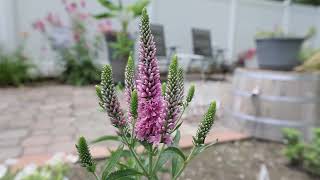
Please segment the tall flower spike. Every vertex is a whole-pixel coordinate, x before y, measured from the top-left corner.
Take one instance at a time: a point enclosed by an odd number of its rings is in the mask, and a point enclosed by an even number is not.
[[[133,61],[131,53],[130,52],[130,56],[128,58],[127,64],[125,70],[125,94],[126,100],[128,107],[130,107],[131,99],[131,95],[132,93],[135,89],[135,70],[134,61]],[[132,116],[130,110],[128,112],[128,121],[131,122],[132,118]]]
[[[139,114],[136,125],[135,130],[137,138],[142,141],[146,141],[150,143],[156,144],[160,143],[165,114],[165,105],[164,100],[161,94],[161,86],[160,75],[159,71],[158,62],[155,56],[156,52],[156,48],[150,28],[149,19],[146,9],[143,9],[141,17],[140,32],[139,62],[138,69],[138,75],[136,83],[137,84],[138,100],[138,114]]]
[[[201,123],[200,123],[195,137],[193,137],[193,142],[195,146],[200,146],[204,144],[205,140],[205,139],[211,128],[213,124],[215,119],[216,107],[216,102],[212,102],[209,107]]]
[[[168,78],[167,82],[165,98],[166,106],[166,113],[165,124],[164,128],[163,141],[166,143],[170,143],[171,139],[169,135],[171,130],[173,130],[175,126],[176,121],[180,112],[180,106],[182,105],[183,89],[183,72],[180,68],[179,69],[177,56],[174,56],[171,62],[169,67]]]
[[[96,168],[96,165],[93,160],[90,152],[86,141],[84,137],[80,137],[78,141],[78,144],[76,144],[76,148],[78,152],[79,156],[79,159],[81,166],[87,168],[88,171],[94,173]]]
[[[101,76],[101,86],[100,84],[101,92],[101,97],[100,106],[101,106],[106,110],[108,115],[111,119],[112,125],[118,128],[123,128],[126,124],[126,122],[123,113],[120,108],[120,104],[116,95],[112,77],[112,69],[109,65],[105,65],[103,68]],[[98,95],[99,97],[99,92]]]
[[[127,104],[130,105],[130,102],[131,94],[135,89],[135,68],[133,59],[131,53],[130,56],[129,55],[125,71],[125,92]]]

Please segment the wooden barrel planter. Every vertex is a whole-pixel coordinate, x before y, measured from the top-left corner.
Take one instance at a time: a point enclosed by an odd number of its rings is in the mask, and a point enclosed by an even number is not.
[[[307,140],[311,138],[312,128],[316,127],[320,127],[320,73],[301,73],[277,71],[265,70],[237,69],[234,74],[232,94],[233,94],[231,109],[230,113],[235,120],[243,122],[246,130],[255,137],[265,139],[279,141],[283,140],[281,132],[283,128],[295,128],[303,132]]]

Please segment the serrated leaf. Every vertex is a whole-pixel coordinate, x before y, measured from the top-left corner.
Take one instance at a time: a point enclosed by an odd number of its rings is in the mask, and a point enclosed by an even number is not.
[[[93,16],[97,19],[110,18],[111,18],[115,16],[113,13],[105,12],[107,13],[103,13],[95,15]]]
[[[117,180],[125,178],[130,178],[130,176],[139,176],[143,175],[142,173],[136,170],[132,169],[123,169],[125,170],[120,170],[113,172],[107,177],[104,179],[102,180]]]
[[[92,141],[91,140],[91,144],[93,144],[105,141],[121,141],[120,137],[119,136],[105,135],[106,136],[102,136]]]
[[[120,145],[116,151],[111,154],[111,155],[107,160],[106,166],[104,167],[102,175],[102,179],[105,179],[115,166],[121,157],[123,150],[124,146],[122,145]]]
[[[184,154],[179,148],[171,146],[172,147],[169,147],[163,151],[166,151],[164,152],[168,151],[172,152],[179,156],[180,156],[185,162],[186,158]]]

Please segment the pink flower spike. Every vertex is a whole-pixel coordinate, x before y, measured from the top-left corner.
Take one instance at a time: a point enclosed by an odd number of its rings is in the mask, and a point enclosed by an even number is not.
[[[146,141],[153,144],[159,144],[161,141],[163,129],[165,114],[165,102],[162,96],[161,91],[161,87],[160,76],[157,57],[155,57],[156,49],[152,34],[150,29],[149,18],[145,10],[144,10],[142,14],[141,20],[140,31],[141,36],[140,39],[140,50],[139,54],[138,75],[136,82],[138,95],[138,118],[136,124],[135,130],[137,138],[142,141]]]

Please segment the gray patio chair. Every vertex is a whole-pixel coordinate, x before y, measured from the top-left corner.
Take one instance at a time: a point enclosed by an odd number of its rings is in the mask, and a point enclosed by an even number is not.
[[[155,24],[151,24],[151,30],[154,37],[154,41],[155,41],[157,49],[156,55],[159,61],[160,72],[163,74],[166,74],[168,70],[168,68],[170,61],[171,57],[173,54],[175,50],[175,47],[171,47],[169,50],[169,53],[167,53],[166,42],[165,44],[164,27],[161,25]]]
[[[201,75],[202,79],[206,79],[206,75],[214,69],[214,70],[218,69],[218,59],[222,58],[224,61],[224,50],[222,49],[216,48],[218,49],[213,49],[211,44],[211,35],[209,30],[200,29],[196,28],[193,28],[192,30],[193,48],[193,52],[194,54],[203,56],[203,58],[197,59],[191,59],[187,67],[188,72],[190,72],[193,64],[197,61],[200,61],[201,66],[200,67]]]

